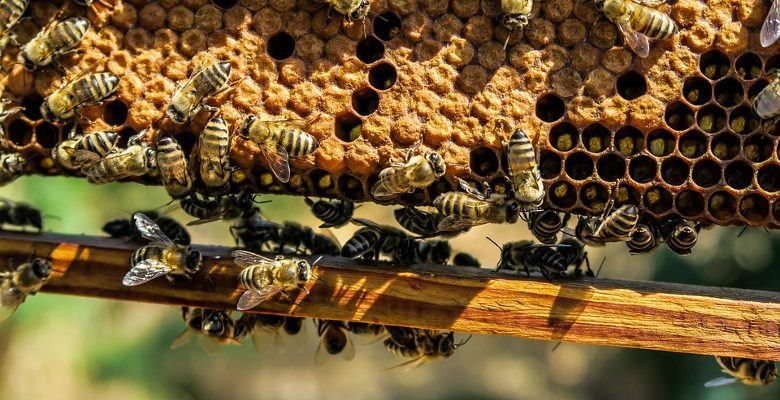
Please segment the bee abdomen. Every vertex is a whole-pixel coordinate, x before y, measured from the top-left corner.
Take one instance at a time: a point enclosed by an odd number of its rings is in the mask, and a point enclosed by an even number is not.
[[[214,94],[228,81],[231,69],[231,64],[228,62],[219,62],[211,65],[205,68],[198,76],[198,81],[204,90],[204,94],[207,96]]]
[[[682,255],[690,254],[693,247],[696,244],[698,235],[694,227],[687,223],[683,222],[675,226],[670,233],[666,241],[668,247],[675,252]]]
[[[113,148],[117,138],[117,134],[114,132],[99,131],[85,136],[78,141],[75,145],[75,150],[86,150],[97,154],[102,157],[109,153],[109,151]]]
[[[140,248],[135,251],[131,254],[130,262],[131,266],[134,266],[141,262],[145,260],[153,260],[162,261],[164,258],[164,252],[162,248],[158,246],[154,245],[148,245]]]
[[[594,235],[599,238],[619,239],[623,239],[628,237],[635,227],[639,218],[638,209],[632,205],[630,206],[623,206],[605,219],[605,221],[599,226]]]
[[[80,42],[89,27],[89,21],[83,18],[72,18],[56,25],[51,32],[50,37],[52,43],[57,49],[66,50],[74,46]]]
[[[558,213],[550,210],[531,214],[531,219],[529,222],[529,226],[536,238],[541,242],[547,244],[551,244],[556,242],[558,232],[563,228],[563,221]]]
[[[315,138],[309,134],[300,130],[287,128],[280,132],[279,143],[288,153],[289,157],[297,157],[306,155],[316,151],[319,145]]]
[[[371,228],[361,228],[344,244],[341,250],[341,256],[351,258],[358,257],[372,251],[379,241],[379,234]]]
[[[678,28],[669,16],[657,10],[644,6],[636,5],[635,13],[635,17],[632,23],[632,27],[638,32],[640,32],[651,38],[658,39],[666,39],[672,36],[678,32]]]
[[[75,103],[87,104],[91,104],[99,102],[111,96],[116,90],[120,79],[111,73],[98,73],[92,74],[82,78],[78,81],[74,83],[74,88],[75,98],[80,99]]]
[[[631,254],[640,254],[647,253],[654,249],[658,244],[658,240],[653,231],[648,225],[643,224],[639,224],[631,235],[630,240],[627,241],[626,244]]]
[[[510,139],[507,150],[507,156],[511,174],[516,174],[521,171],[525,171],[533,169],[536,165],[536,155],[535,150],[528,136],[521,129],[516,129]]]
[[[241,270],[239,277],[239,281],[243,287],[249,290],[257,290],[261,289],[258,284],[256,277],[258,266],[250,266]]]
[[[405,358],[414,358],[424,355],[419,346],[409,347],[401,346],[395,342],[392,338],[389,338],[384,341],[384,345],[387,350],[393,354]]]

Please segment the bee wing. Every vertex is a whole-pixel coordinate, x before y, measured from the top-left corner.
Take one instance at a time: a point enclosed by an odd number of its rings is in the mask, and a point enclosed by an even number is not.
[[[2,305],[4,306],[0,306],[0,322],[4,321],[10,317],[15,311],[18,307],[18,305],[12,306],[8,306]]]
[[[347,341],[345,346],[341,353],[342,357],[345,361],[350,361],[354,359],[355,355],[355,349],[349,333],[345,333]]]
[[[408,372],[424,364],[427,360],[426,356],[420,356],[410,360],[386,369],[384,370],[387,371],[404,367],[404,372]]]
[[[461,189],[468,194],[476,197],[481,200],[485,200],[485,196],[472,186],[466,181],[460,178],[458,178],[458,182]]]
[[[163,246],[167,247],[171,247],[175,246],[174,242],[169,238],[165,234],[153,220],[141,213],[134,213],[133,218],[134,224],[144,238],[154,243],[158,243]]]
[[[268,166],[279,181],[286,183],[289,181],[290,177],[289,157],[287,152],[281,145],[277,145],[275,150],[266,149],[261,146],[262,151],[268,162]]]
[[[230,254],[234,259],[234,263],[240,267],[245,268],[250,266],[254,266],[258,265],[266,267],[271,267],[275,265],[275,260],[270,259],[254,253],[248,251],[242,250],[235,250]]]
[[[772,4],[765,20],[762,26],[760,37],[760,42],[763,47],[768,47],[780,38],[780,1],[774,0]]]
[[[373,197],[380,200],[384,199],[388,199],[396,196],[400,193],[393,192],[389,184],[388,185],[390,173],[380,173],[378,181],[374,184],[371,190],[371,193]],[[396,168],[394,167],[388,167],[391,168]]]
[[[177,336],[171,344],[170,347],[172,350],[182,346],[187,343],[189,342],[191,335],[192,337],[192,331],[191,333],[190,329],[185,328],[185,330],[178,336]]]
[[[71,155],[72,159],[72,164],[79,167],[82,166],[92,164],[100,160],[100,155],[96,153],[86,150],[77,150]],[[70,149],[66,149],[66,152],[70,152]]]
[[[224,211],[219,213],[208,218],[196,219],[198,220],[191,221],[186,224],[188,226],[194,226],[212,222],[220,220],[227,212],[227,210]]]
[[[165,275],[170,272],[173,268],[161,262],[154,260],[145,260],[135,265],[125,276],[122,281],[124,286],[134,286],[142,284],[161,276]]]
[[[484,224],[484,222],[473,219],[467,217],[455,215],[449,215],[440,221],[437,226],[437,230],[444,232],[448,232],[464,230],[474,226]]]
[[[274,285],[270,285],[257,291],[253,290],[248,290],[243,293],[237,304],[237,309],[241,311],[251,309],[263,302],[266,301],[281,291],[283,287]]]
[[[727,377],[723,376],[725,377],[719,377],[709,381],[704,384],[704,386],[709,388],[714,387],[722,386],[732,384],[739,382],[739,379],[732,377]]]
[[[133,152],[123,151],[121,152],[113,153],[109,154],[102,159],[97,161],[110,162],[119,165],[124,165],[129,160],[136,156]],[[107,182],[125,178],[129,176],[123,169],[118,169],[113,174],[100,175],[101,181]],[[89,168],[97,164],[97,162],[93,163],[82,166],[82,172],[89,177],[93,177],[95,175],[95,171]]]
[[[24,300],[25,296],[16,286],[11,286],[3,289],[0,295],[2,301],[0,304],[0,322],[4,321],[10,317]]]
[[[616,24],[624,36],[629,46],[639,57],[646,58],[649,54],[649,39],[643,34],[634,30],[626,24]]]

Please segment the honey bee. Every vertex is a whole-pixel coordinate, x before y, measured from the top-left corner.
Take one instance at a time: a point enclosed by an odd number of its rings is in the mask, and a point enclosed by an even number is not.
[[[319,0],[329,4],[331,9],[335,9],[339,13],[343,15],[347,21],[353,21],[365,18],[368,14],[370,9],[370,5],[368,0]]]
[[[198,156],[200,177],[202,182],[209,188],[214,189],[223,189],[229,184],[231,173],[229,156],[230,144],[230,136],[227,124],[221,116],[217,116],[209,120],[203,131],[199,137]]]
[[[2,125],[7,118],[12,115],[23,110],[23,107],[13,107],[6,109],[6,105],[10,104],[12,102],[9,100],[4,98],[0,98],[0,144],[4,144],[6,140],[6,135],[4,127]]]
[[[774,118],[780,115],[780,70],[776,70],[773,74],[773,81],[770,83],[759,92],[753,100],[752,108],[755,114],[760,118],[766,120]]]
[[[501,0],[501,6],[503,13],[501,17],[501,22],[510,32],[507,36],[504,46],[504,50],[506,48],[512,31],[517,30],[523,30],[529,22],[532,16],[533,0]]]
[[[13,41],[14,38],[11,32],[19,22],[29,3],[29,0],[0,0],[0,55],[9,41]]]
[[[349,201],[336,199],[332,200],[320,200],[315,202],[306,196],[305,201],[312,211],[312,213],[320,220],[324,222],[318,228],[337,228],[346,224],[352,217],[355,206],[353,202]]]
[[[41,232],[43,228],[42,223],[42,216],[39,210],[26,203],[12,201],[8,199],[0,197],[0,227],[6,224],[24,228],[26,226],[32,226]]]
[[[146,131],[141,131],[137,135],[130,138],[128,142],[128,147],[121,150],[114,149],[102,159],[96,154],[89,155],[90,152],[80,152],[79,154],[83,159],[84,164],[81,168],[81,172],[88,177],[89,183],[99,184],[103,184],[135,176],[141,176],[146,174],[157,167],[157,162],[156,151],[145,143],[139,140],[145,135]]]
[[[386,333],[384,326],[379,324],[375,324],[362,322],[351,321],[347,323],[347,329],[352,333],[356,335],[373,336],[380,336]]]
[[[370,254],[376,258],[378,254],[385,254],[391,257],[394,264],[401,265],[406,265],[424,263],[432,263],[443,264],[447,262],[451,253],[451,248],[448,242],[444,240],[424,240],[406,235],[404,232],[389,226],[380,225],[364,219],[352,218],[353,223],[365,226],[378,234],[377,240],[373,241],[373,236],[367,236],[363,238],[365,242],[360,243],[360,249],[370,248]],[[348,241],[343,250],[348,249],[347,244],[354,245]],[[358,239],[363,236],[355,234]]]
[[[636,226],[629,239],[626,244],[631,254],[639,254],[648,253],[655,249],[662,241],[657,228],[654,223],[643,223],[639,222]]]
[[[33,258],[30,261],[17,266],[14,271],[0,272],[0,321],[6,320],[26,299],[28,295],[33,295],[38,292],[41,288],[48,280],[51,274],[52,266],[50,262],[43,258]]]
[[[28,71],[33,71],[40,67],[44,67],[56,61],[56,58],[70,52],[77,46],[84,36],[90,25],[89,21],[85,18],[76,17],[68,19],[46,28],[40,32],[22,48],[19,54],[19,61]]]
[[[15,153],[10,154],[0,154],[0,186],[7,184],[19,177],[22,173],[27,161],[27,160],[20,155]]]
[[[429,186],[442,176],[443,176],[446,170],[446,164],[439,154],[432,152],[427,152],[422,155],[412,156],[412,150],[407,152],[404,163],[394,163],[389,167],[383,169],[380,173],[377,181],[371,189],[371,193],[374,198],[381,201],[393,198],[404,193],[412,192],[419,188],[424,188]]]
[[[770,47],[780,36],[780,1],[774,0],[763,24],[760,34],[760,42],[763,47]]]
[[[355,353],[354,345],[349,335],[349,329],[346,323],[342,321],[322,320],[316,320],[316,323],[320,340],[314,359],[315,365],[320,366],[325,364],[329,356],[340,354],[345,361],[350,361],[354,359]]]
[[[481,265],[478,259],[470,254],[461,252],[456,254],[453,258],[453,264],[457,266],[464,266],[468,267],[481,268]]]
[[[180,206],[184,212],[199,219],[186,224],[192,226],[214,221],[221,219],[226,220],[230,220],[252,214],[252,210],[256,209],[255,205],[254,194],[250,192],[246,191],[236,195],[232,194],[211,199],[201,199],[194,194],[187,198],[180,201]]]
[[[52,150],[52,158],[62,167],[68,170],[75,170],[86,164],[94,162],[98,159],[105,157],[113,150],[117,140],[117,133],[108,131],[100,131],[77,137],[73,131],[69,138],[57,144]]]
[[[541,243],[550,244],[556,243],[558,234],[566,225],[570,217],[570,214],[566,214],[562,219],[558,212],[551,210],[542,210],[544,211],[530,213],[530,217],[528,220],[528,228]]]
[[[158,139],[157,146],[157,164],[163,184],[168,194],[173,198],[182,198],[189,194],[192,187],[192,178],[190,175],[187,163],[187,159],[178,142],[171,135],[163,135]]]
[[[455,343],[454,336],[454,332],[443,332],[435,330],[386,326],[386,329],[390,336],[384,343],[385,349],[394,354],[404,358],[412,359],[389,369],[405,367],[407,371],[418,367],[427,362],[432,362],[448,358],[453,355],[455,350],[467,343],[470,337],[460,343]]]
[[[258,145],[267,161],[269,168],[277,179],[286,184],[290,178],[289,157],[300,157],[314,152],[319,146],[317,140],[310,134],[302,130],[304,124],[303,120],[284,120],[278,121],[264,120],[254,115],[250,115],[246,119],[241,132],[242,137],[251,141]]]
[[[201,64],[197,66],[185,83],[177,87],[173,93],[166,114],[174,123],[183,124],[189,121],[191,117],[202,109],[212,112],[217,111],[217,108],[204,104],[205,100],[227,89],[232,67],[230,61],[222,61],[207,65]]]
[[[714,387],[737,383],[742,383],[748,385],[767,385],[775,381],[777,377],[776,367],[774,361],[764,360],[758,360],[743,358],[715,356],[716,360],[721,367],[724,373],[731,375],[731,377],[721,377],[711,380],[704,384],[705,387]]]
[[[113,95],[117,88],[120,78],[110,73],[102,73],[88,74],[84,71],[70,81],[64,82],[53,92],[44,99],[40,109],[42,115],[45,120],[51,122],[62,122],[74,115],[79,107],[98,104],[107,98]]]
[[[501,257],[496,271],[507,268],[517,271],[522,267],[525,271],[527,276],[531,277],[531,269],[538,270],[546,280],[551,280],[551,275],[564,276],[569,264],[562,254],[557,251],[555,245],[541,244],[536,244],[532,241],[528,240],[522,240],[508,243],[501,246],[494,242],[493,243],[501,249]]]
[[[144,214],[136,213],[133,216],[134,223],[142,237],[150,241],[149,245],[137,249],[130,257],[131,270],[125,276],[122,283],[126,286],[134,286],[139,285],[164,275],[172,282],[178,275],[189,279],[201,269],[202,257],[200,252],[191,250],[188,246],[178,245],[168,238],[158,225]]]
[[[139,211],[148,217],[156,223],[167,237],[171,238],[176,243],[182,245],[188,245],[192,242],[190,236],[185,227],[173,219],[160,214],[153,210]],[[132,218],[121,218],[110,221],[103,225],[101,230],[109,235],[113,238],[125,238],[131,241],[136,241],[143,238],[137,229]]]
[[[185,322],[185,330],[171,343],[171,349],[177,348],[187,343],[192,335],[203,335],[209,339],[213,344],[237,344],[239,343],[235,336],[235,330],[236,324],[230,317],[229,313],[224,310],[220,310],[189,307],[182,307],[182,317]],[[212,352],[214,348],[207,346],[207,351]]]
[[[278,246],[274,251],[285,253],[289,252],[291,249],[293,253],[299,253],[301,249],[307,250],[309,254],[332,255],[339,255],[341,247],[333,234],[329,231],[325,231],[327,234],[316,233],[310,228],[294,222],[285,221],[278,230],[274,239]]]
[[[467,192],[450,192],[439,195],[433,202],[434,207],[446,217],[439,222],[438,231],[455,231],[467,229],[473,226],[489,223],[514,223],[518,220],[520,207],[517,201],[513,199],[507,199],[502,196],[492,194],[488,188],[484,195],[480,193],[466,182],[459,178],[460,187]]]
[[[579,277],[583,275],[590,277],[596,277],[598,274],[598,270],[595,274],[591,268],[588,256],[584,242],[572,236],[563,236],[556,247],[556,251],[563,256],[563,260],[567,267],[574,267],[574,276]],[[586,270],[583,274],[582,269],[583,262],[586,266]]]
[[[278,237],[278,232],[281,227],[279,224],[266,220],[258,213],[255,213],[241,218],[230,227],[230,231],[237,244],[256,252],[261,252],[265,246],[270,246],[270,243]]]
[[[692,223],[682,220],[674,220],[665,224],[665,240],[666,244],[671,250],[680,255],[687,255],[691,253],[691,250],[696,243],[698,238],[698,232],[696,228]]]
[[[293,258],[289,259],[279,256],[274,260],[243,250],[234,250],[232,254],[235,264],[242,268],[239,278],[241,284],[245,290],[237,304],[237,310],[247,310],[251,309],[281,292],[285,297],[289,297],[288,291],[298,288],[308,294],[308,290],[304,286],[312,277],[312,267],[306,260]]]
[[[597,9],[603,12],[608,19],[615,23],[623,35],[630,48],[639,56],[645,59],[649,54],[649,44],[648,37],[656,39],[666,39],[678,33],[678,28],[670,16],[650,7],[662,4],[664,0],[595,0],[595,5]]]
[[[400,245],[404,241],[408,239],[408,235],[401,231],[392,227],[379,225],[364,219],[353,218],[352,221],[363,226],[355,232],[352,237],[345,242],[341,249],[340,256],[350,258],[356,258],[361,257],[367,260],[378,260],[381,254],[392,254]]]
[[[639,220],[639,212],[636,206],[632,205],[624,205],[619,208],[610,214],[606,213],[611,209],[611,201],[601,218],[592,221],[588,218],[580,218],[577,225],[575,233],[577,238],[592,246],[604,246],[606,242],[625,241],[630,240],[632,234]]]
[[[538,208],[541,204],[544,198],[545,194],[543,183],[540,172],[537,165],[537,156],[536,151],[527,135],[521,129],[516,129],[510,138],[510,140],[504,144],[508,165],[508,170],[512,185],[512,191],[516,200],[521,204],[524,210],[533,210]]]

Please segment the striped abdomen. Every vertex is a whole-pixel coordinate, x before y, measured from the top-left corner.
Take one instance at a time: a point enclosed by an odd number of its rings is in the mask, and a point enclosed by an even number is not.
[[[384,346],[386,350],[398,356],[405,358],[416,358],[424,355],[424,351],[421,347],[416,345],[410,347],[402,346],[395,342],[392,338],[389,338],[384,341]]]
[[[200,176],[204,184],[209,187],[218,188],[225,186],[230,178],[230,173],[228,169],[229,160],[228,155],[230,144],[230,137],[227,124],[221,116],[217,116],[209,121],[200,136],[199,141]]]
[[[551,247],[539,247],[531,250],[530,266],[549,271],[565,271],[567,267],[564,257],[555,249]]]
[[[285,149],[290,157],[297,157],[309,154],[315,151],[319,145],[316,139],[308,133],[298,129],[288,127],[284,127],[280,129],[272,129],[272,134],[276,138],[276,143]]]
[[[770,119],[780,115],[780,79],[775,79],[775,80],[759,92],[753,102],[753,109],[756,115],[763,119]]]
[[[593,234],[593,239],[604,242],[625,240],[629,238],[639,219],[638,209],[632,205],[624,205],[604,219]]]
[[[365,255],[370,252],[378,252],[377,246],[380,240],[380,233],[371,228],[363,227],[358,230],[343,246],[341,250],[341,256],[349,258],[353,258]]]
[[[25,45],[20,54],[20,58],[25,68],[29,70],[33,70],[40,66],[45,66],[50,64],[57,56],[70,50],[77,46],[84,36],[89,26],[89,21],[84,18],[71,18],[56,25],[51,29],[43,31]]]
[[[0,37],[1,37],[8,33],[18,22],[28,5],[29,1],[27,0],[0,0]]]
[[[73,107],[96,104],[114,94],[117,88],[120,79],[111,73],[99,73],[87,75],[68,85],[63,91],[71,94],[73,101]]]
[[[116,142],[117,136],[115,132],[98,131],[84,136],[77,141],[74,146],[74,150],[85,150],[99,155],[103,157],[109,153],[113,148]]]
[[[381,335],[385,333],[385,329],[383,325],[352,321],[348,323],[348,330],[354,334],[361,335],[369,335],[376,336]]]
[[[321,228],[332,227],[339,227],[347,223],[352,216],[355,204],[349,201],[335,199],[327,201],[323,200],[313,202],[307,198],[306,200],[309,204],[314,215],[320,220],[324,222],[324,224],[320,226]]]
[[[434,201],[434,205],[442,214],[449,215],[456,215],[471,218],[469,219],[479,220],[486,216],[491,206],[488,202],[481,200],[464,193],[454,192],[447,192],[437,197]]]
[[[530,218],[528,225],[534,236],[541,242],[547,244],[552,244],[556,242],[558,232],[564,227],[564,221],[557,212],[550,210],[545,210],[540,212],[534,212],[530,214]]]
[[[654,229],[648,225],[644,224],[638,224],[626,244],[631,254],[641,254],[650,252],[658,246],[659,240]]]
[[[660,39],[666,39],[678,33],[678,28],[670,16],[658,10],[632,2],[630,5],[632,7],[630,23],[632,28],[636,31],[642,33],[651,38]]]
[[[175,198],[185,196],[189,193],[192,186],[192,179],[189,172],[185,155],[177,141],[170,136],[165,135],[159,139],[157,145],[157,162],[162,181],[168,194]]]
[[[697,241],[698,234],[692,225],[686,222],[681,222],[674,227],[669,234],[666,240],[667,246],[673,251],[681,255],[686,255],[691,253],[691,250]]]
[[[516,129],[505,148],[509,170],[509,176],[516,176],[519,172],[530,171],[536,168],[536,153],[530,140],[526,134],[520,129]]]
[[[192,198],[187,198],[180,201],[180,206],[184,212],[193,217],[200,219],[208,219],[222,213],[221,202],[217,200],[200,200],[190,197]]]
[[[219,62],[210,65],[197,72],[197,74],[192,77],[190,82],[193,87],[195,93],[198,100],[195,105],[204,99],[213,95],[221,91],[228,81],[231,71],[231,66],[230,62]]]
[[[153,260],[161,262],[167,265],[166,260],[166,253],[164,248],[156,245],[148,245],[137,249],[132,254],[130,258],[130,265],[134,266],[145,260]]]
[[[402,227],[413,233],[424,236],[427,236],[436,234],[438,230],[437,225],[441,219],[439,214],[433,214],[421,211],[411,207],[405,207],[394,210],[394,214],[397,221]]]
[[[273,277],[270,268],[258,265],[255,265],[244,268],[240,273],[239,280],[242,286],[248,290],[259,290],[273,283]]]

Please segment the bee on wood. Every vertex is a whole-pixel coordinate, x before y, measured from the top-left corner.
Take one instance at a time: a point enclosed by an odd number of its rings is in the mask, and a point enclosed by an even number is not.
[[[33,71],[40,67],[44,67],[56,61],[57,58],[72,51],[80,42],[91,25],[86,18],[77,17],[68,19],[46,28],[40,32],[29,42],[23,47],[19,54],[19,61],[28,71]]]
[[[528,24],[532,16],[533,0],[501,0],[501,6],[503,13],[501,17],[501,23],[511,32],[507,36],[504,46],[504,49],[506,49],[511,33],[516,30],[523,30]]]
[[[557,246],[545,244],[536,244],[529,240],[522,240],[508,243],[501,246],[494,242],[493,243],[501,249],[501,257],[496,271],[507,268],[517,271],[521,268],[525,269],[526,275],[530,277],[532,269],[538,270],[546,280],[551,280],[551,276],[564,276],[569,264],[563,255],[556,250]]]
[[[418,367],[428,362],[432,362],[451,357],[456,349],[467,343],[471,336],[462,342],[456,343],[454,339],[454,332],[445,332],[434,330],[385,326],[390,337],[383,342],[386,350],[398,356],[411,359],[410,360],[389,369],[404,367],[408,370]]]
[[[353,202],[349,201],[336,199],[332,200],[319,200],[315,202],[306,196],[305,201],[312,211],[312,213],[320,220],[324,222],[318,228],[337,228],[346,224],[352,217],[355,207]]]
[[[636,206],[632,205],[624,205],[611,213],[607,213],[611,208],[611,201],[601,218],[594,220],[587,218],[580,218],[577,225],[575,233],[577,238],[592,246],[603,246],[608,242],[625,241],[630,240],[632,234],[639,220],[639,212]]]
[[[408,150],[404,163],[394,163],[389,167],[383,169],[380,173],[377,181],[373,186],[371,190],[372,196],[378,200],[387,200],[402,194],[414,191],[419,188],[424,188],[429,186],[442,176],[443,176],[446,170],[446,165],[440,154],[433,152],[427,152],[421,155],[412,156],[412,150]]]
[[[304,156],[317,150],[319,144],[313,136],[303,130],[304,120],[282,120],[278,121],[264,120],[257,116],[251,115],[246,119],[241,132],[242,137],[253,142],[259,147],[265,158],[271,171],[280,182],[287,183],[290,178],[289,158]]]
[[[147,216],[156,223],[167,237],[171,238],[176,243],[180,245],[188,245],[192,242],[189,233],[183,226],[173,219],[160,214],[152,210],[138,212]],[[103,225],[102,231],[106,233],[113,238],[124,238],[130,241],[138,241],[143,239],[132,218],[122,218],[109,221]]]
[[[729,377],[720,377],[707,382],[703,385],[706,387],[714,387],[737,383],[742,383],[748,385],[767,385],[775,381],[777,377],[776,367],[774,361],[764,360],[758,360],[743,358],[715,356],[716,360],[721,367],[723,372],[731,376]]]
[[[608,19],[615,23],[623,35],[630,48],[639,56],[645,59],[649,54],[649,44],[648,37],[655,39],[667,39],[679,32],[678,28],[669,15],[650,7],[662,4],[663,0],[595,0],[595,5],[598,10],[603,12]]]
[[[192,187],[192,178],[187,163],[187,159],[179,143],[172,136],[164,135],[158,139],[157,146],[157,165],[160,172],[160,176],[167,193],[174,199],[184,197],[188,195]]]
[[[232,171],[230,164],[229,154],[230,146],[230,136],[227,124],[221,116],[217,116],[209,120],[199,138],[198,152],[199,172],[201,180],[208,188],[219,190],[225,189],[229,183]]]
[[[760,42],[763,47],[769,47],[780,38],[780,1],[774,0],[770,8],[760,31]]]
[[[110,73],[103,73],[87,74],[85,70],[69,82],[64,82],[53,92],[44,99],[40,109],[43,118],[49,122],[62,122],[74,115],[79,107],[94,105],[98,104],[114,94],[118,86],[120,78]]]
[[[312,278],[312,267],[306,260],[294,258],[289,259],[279,256],[274,260],[243,250],[236,250],[231,253],[234,259],[234,263],[243,269],[240,274],[239,279],[242,286],[246,289],[240,298],[237,305],[237,310],[248,310],[269,299],[278,293],[282,293],[286,297],[290,297],[287,292],[297,288],[309,294],[304,285]]]
[[[328,356],[332,356],[340,354],[345,361],[350,361],[354,359],[355,353],[354,345],[349,335],[349,329],[346,323],[342,321],[322,320],[315,320],[320,340],[315,355],[314,361],[317,366],[323,365],[327,362]]]
[[[584,242],[572,236],[563,236],[555,248],[558,253],[563,257],[563,261],[567,268],[574,266],[574,277],[580,277],[584,275],[588,277],[596,277],[596,275],[591,268],[589,261],[588,254],[586,250]],[[586,270],[583,274],[582,269],[583,262],[586,266]]]
[[[520,207],[517,201],[513,199],[507,199],[502,196],[492,194],[488,188],[483,195],[466,182],[459,178],[460,187],[467,192],[450,192],[439,195],[433,202],[434,207],[446,217],[438,223],[438,231],[453,231],[464,230],[474,226],[489,223],[514,223],[518,220]]]
[[[43,258],[32,258],[31,260],[16,267],[14,271],[0,272],[0,321],[4,321],[13,314],[18,307],[26,300],[27,296],[36,294],[48,280],[51,274],[52,266],[50,262]]]
[[[22,174],[23,170],[27,163],[26,159],[17,153],[7,154],[0,154],[0,187],[11,182],[17,178]]]
[[[15,38],[11,32],[18,23],[27,7],[29,3],[29,0],[0,0],[0,55],[10,40],[14,42]]]
[[[7,118],[16,113],[20,112],[25,108],[21,107],[11,107],[6,109],[6,106],[11,103],[11,100],[0,98],[0,144],[4,144],[7,139],[5,129],[2,124],[4,123]]]
[[[521,203],[523,210],[535,210],[542,204],[545,194],[542,178],[537,164],[537,154],[528,136],[521,129],[516,129],[510,138],[510,140],[504,144],[508,167],[509,176],[512,184],[512,192],[516,200]]]
[[[135,176],[142,176],[157,168],[157,159],[155,150],[139,140],[147,133],[142,131],[129,139],[127,149],[114,149],[102,159],[98,154],[87,152],[78,152],[83,159],[84,164],[81,168],[81,172],[88,177],[89,183],[103,184]]]
[[[39,210],[26,203],[19,202],[15,202],[5,198],[0,198],[0,227],[6,225],[10,225],[23,228],[29,226],[34,227],[39,232],[43,230],[42,216]]]
[[[183,124],[189,121],[193,115],[197,113],[202,109],[212,112],[218,111],[216,107],[212,107],[204,103],[207,99],[227,89],[232,67],[230,61],[222,61],[206,65],[202,64],[197,66],[185,83],[177,87],[172,95],[170,103],[166,110],[166,114],[175,124]]]
[[[433,263],[444,264],[448,261],[451,254],[451,248],[448,242],[444,240],[422,240],[418,238],[408,236],[404,232],[389,226],[385,226],[374,223],[368,220],[357,218],[352,218],[353,222],[371,229],[379,234],[379,236],[370,252],[375,257],[379,254],[384,254],[390,256],[394,264],[401,265],[405,265],[425,263]],[[367,244],[363,243],[360,248],[365,248]]]
[[[136,227],[143,237],[151,243],[138,249],[130,257],[131,270],[125,276],[122,283],[126,286],[134,286],[142,284],[164,275],[172,282],[177,276],[189,279],[202,268],[202,257],[200,252],[191,250],[188,246],[178,245],[168,238],[158,225],[144,214],[134,213],[133,218]]]
[[[691,249],[695,246],[698,238],[698,230],[692,223],[679,219],[681,220],[673,220],[664,224],[663,231],[666,244],[671,250],[680,255],[687,255],[691,253]]]
[[[770,83],[759,92],[753,100],[752,107],[755,114],[760,118],[766,120],[774,118],[780,115],[780,70],[776,70],[773,74],[773,81]]]
[[[270,334],[274,336],[274,345],[277,351],[281,353],[287,349],[288,345],[283,336],[282,332],[292,336],[298,335],[303,328],[304,318],[285,316],[280,316],[269,314],[256,314],[243,314],[236,322],[236,328],[235,330],[237,339],[245,337],[251,334],[254,348],[258,352],[263,352],[263,336]]]
[[[267,220],[261,217],[260,213],[254,213],[246,217],[241,218],[230,227],[230,231],[237,244],[250,250],[256,252],[264,251],[264,247],[268,247],[268,250],[273,250],[271,244],[278,239],[278,233],[281,228],[281,225]]]
[[[631,238],[625,242],[631,254],[640,254],[649,253],[656,248],[663,241],[655,224],[651,222],[645,223],[639,222],[629,237]]]
[[[533,233],[534,237],[542,243],[549,244],[557,243],[557,235],[566,225],[570,217],[570,214],[566,214],[562,219],[558,212],[551,210],[545,210],[537,212],[531,212],[528,221],[528,228]]]
[[[481,268],[481,265],[478,259],[470,254],[461,252],[456,254],[453,258],[453,264],[457,266],[464,266],[468,267]]]

